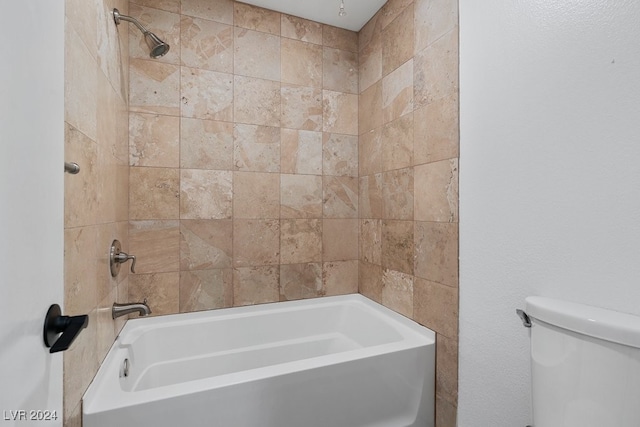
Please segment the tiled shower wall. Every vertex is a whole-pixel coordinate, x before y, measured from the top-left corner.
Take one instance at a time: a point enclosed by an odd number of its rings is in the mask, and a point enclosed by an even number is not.
[[[130,2],[129,12],[172,46],[167,56],[151,60],[139,32],[130,31],[130,128],[129,143],[130,187],[129,212],[130,252],[138,257],[137,272],[129,277],[129,300],[147,299],[155,315],[358,292],[358,38],[355,33],[227,0],[140,0]]]
[[[436,331],[437,335],[436,400],[436,426],[455,426],[457,399],[458,322],[458,167],[459,145],[458,106],[458,13],[456,0],[390,0],[383,8],[359,33],[359,72],[360,108],[359,112],[360,268],[360,292]]]
[[[125,320],[112,321],[110,309],[114,301],[126,301],[128,294],[128,276],[125,270],[115,279],[110,277],[108,261],[109,248],[113,239],[119,239],[126,250],[128,246],[128,62],[128,27],[115,27],[110,10],[116,7],[125,14],[128,10],[128,0],[66,0],[65,43],[65,161],[79,163],[80,173],[76,175],[65,174],[64,287],[64,315],[89,314],[89,325],[64,354],[64,426],[77,426],[81,424],[81,397],[97,371],[100,364]]]

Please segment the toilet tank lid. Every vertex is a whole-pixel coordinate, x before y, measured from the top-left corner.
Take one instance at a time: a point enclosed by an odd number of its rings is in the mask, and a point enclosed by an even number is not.
[[[526,312],[529,317],[546,323],[575,332],[604,340],[634,347],[640,349],[640,317],[633,315],[587,305],[544,297],[532,296],[526,298]]]

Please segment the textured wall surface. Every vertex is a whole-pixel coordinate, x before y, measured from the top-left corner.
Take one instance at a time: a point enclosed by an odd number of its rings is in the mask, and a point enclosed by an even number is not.
[[[138,257],[137,274],[130,276],[130,300],[148,299],[155,315],[358,292],[358,39],[355,33],[228,0],[184,0],[180,1],[131,1],[130,13],[172,45],[169,53],[160,59],[150,59],[140,32],[130,31],[130,132],[129,139],[131,252]]]
[[[359,32],[360,70],[359,152],[360,230],[360,292],[436,331],[437,335],[436,392],[436,426],[455,426],[457,397],[458,281],[458,16],[457,1],[409,0],[392,0]]]
[[[115,280],[110,277],[108,259],[111,242],[117,238],[128,249],[128,64],[128,29],[125,25],[116,28],[110,11],[116,6],[123,14],[128,11],[128,1],[67,0],[65,6],[65,161],[78,163],[82,171],[76,175],[65,174],[65,226],[64,237],[65,315],[89,314],[89,325],[64,355],[64,417],[66,426],[80,426],[81,409],[80,400],[124,322],[122,318],[117,321],[112,321],[110,308],[114,301],[126,302],[128,295],[128,275],[125,267]]]
[[[638,122],[640,115],[640,54],[638,49],[640,4],[634,1],[536,2],[460,2],[461,54],[461,167],[460,382],[459,423],[460,427],[530,425],[529,336],[514,313],[528,295],[541,295],[640,314],[640,264],[638,258],[640,237],[638,189],[640,185]]]

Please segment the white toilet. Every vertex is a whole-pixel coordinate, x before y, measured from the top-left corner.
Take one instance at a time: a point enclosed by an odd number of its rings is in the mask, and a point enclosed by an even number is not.
[[[541,297],[527,297],[525,311],[517,310],[523,321],[531,327],[531,347],[533,427],[640,427],[640,317],[590,306]]]

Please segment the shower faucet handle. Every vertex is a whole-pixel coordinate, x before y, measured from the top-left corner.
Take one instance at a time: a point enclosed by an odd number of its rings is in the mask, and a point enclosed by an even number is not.
[[[131,269],[131,273],[135,273],[136,256],[134,255],[128,255],[127,253],[121,252],[115,256],[115,262],[120,263],[124,263],[128,261],[128,260],[132,260]]]
[[[136,256],[127,254],[121,250],[121,243],[117,240],[113,240],[110,250],[110,269],[112,277],[116,277],[119,272],[121,264],[127,262],[128,260],[132,260],[131,269],[131,273],[135,273]]]

